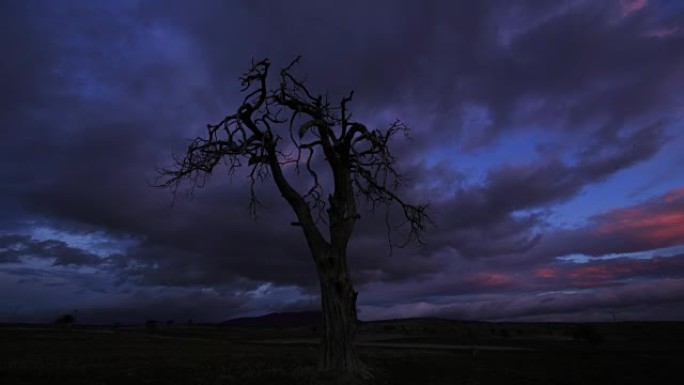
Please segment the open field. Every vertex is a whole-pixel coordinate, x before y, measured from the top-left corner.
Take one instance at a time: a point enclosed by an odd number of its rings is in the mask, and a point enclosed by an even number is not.
[[[363,358],[375,375],[373,383],[384,384],[683,384],[684,344],[684,323],[555,324],[551,323],[468,323],[437,320],[406,320],[401,321],[364,323],[359,338]],[[152,331],[140,326],[79,326],[65,327],[33,325],[1,325],[0,330],[0,384],[301,384],[336,383],[320,378],[316,372],[316,329],[312,327],[289,328],[245,327],[240,328],[214,325],[183,325],[161,326]]]

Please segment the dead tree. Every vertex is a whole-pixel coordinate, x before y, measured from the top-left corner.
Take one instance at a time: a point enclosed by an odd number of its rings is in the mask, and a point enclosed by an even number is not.
[[[270,63],[268,59],[252,63],[248,71],[240,78],[245,96],[237,110],[217,123],[207,125],[206,136],[193,139],[183,156],[175,156],[174,167],[159,170],[160,181],[157,186],[177,189],[182,182],[189,181],[192,189],[200,187],[219,165],[225,164],[230,173],[241,167],[247,168],[251,189],[250,211],[256,209],[255,183],[272,178],[282,196],[292,208],[297,218],[292,224],[301,227],[315,264],[320,283],[323,320],[321,367],[323,371],[367,376],[367,370],[360,361],[354,344],[357,325],[357,298],[347,266],[347,248],[359,216],[359,204],[366,203],[371,211],[383,207],[390,226],[390,207],[400,213],[406,244],[414,238],[419,242],[427,220],[426,205],[413,205],[406,202],[396,193],[403,180],[395,167],[395,158],[389,150],[389,142],[396,134],[407,134],[407,127],[398,120],[383,130],[369,130],[364,124],[352,120],[349,108],[353,92],[334,105],[322,95],[312,93],[300,78],[292,73],[293,66],[299,62],[299,57],[280,71],[277,85],[268,86]],[[311,184],[305,188],[298,188],[284,170],[286,163],[299,175],[307,176]],[[320,175],[321,167],[327,167],[332,181],[329,186]]]

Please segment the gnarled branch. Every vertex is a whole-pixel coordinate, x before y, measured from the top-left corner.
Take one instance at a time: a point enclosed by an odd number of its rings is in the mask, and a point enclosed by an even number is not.
[[[270,61],[266,59],[252,63],[248,71],[240,78],[244,99],[234,113],[225,117],[219,123],[207,125],[206,135],[192,140],[183,156],[174,156],[175,163],[172,167],[159,169],[159,187],[170,187],[175,191],[184,181],[191,181],[191,189],[201,187],[219,164],[226,164],[230,174],[240,167],[248,168],[251,196],[250,209],[254,212],[258,203],[254,190],[255,183],[272,177],[281,194],[292,207],[311,247],[316,248],[336,247],[345,249],[359,216],[356,199],[365,199],[374,208],[385,206],[388,230],[408,227],[407,238],[400,246],[415,238],[422,244],[421,236],[428,220],[427,205],[411,205],[396,194],[402,182],[401,174],[396,170],[396,160],[389,148],[390,140],[400,133],[407,134],[408,128],[398,120],[384,130],[369,130],[363,123],[352,121],[349,106],[353,99],[353,91],[333,106],[327,98],[308,89],[305,82],[291,72],[300,60],[299,56],[280,72],[278,85],[272,89],[268,88]],[[316,157],[321,152],[335,180],[326,203],[324,199],[324,186],[317,170],[321,162]],[[293,164],[294,173],[304,173],[310,177],[310,186],[299,192],[293,185],[282,168],[287,164]],[[398,226],[391,227],[389,219],[390,206],[401,207],[403,219]],[[329,227],[329,241],[322,235],[317,225],[322,219]],[[288,145],[294,151],[286,155],[281,149]]]

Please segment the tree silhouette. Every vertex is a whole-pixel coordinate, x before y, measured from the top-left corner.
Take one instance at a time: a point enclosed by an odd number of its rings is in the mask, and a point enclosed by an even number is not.
[[[206,136],[193,139],[182,156],[174,156],[175,166],[158,170],[160,179],[157,186],[176,190],[185,181],[191,182],[190,191],[202,186],[219,164],[225,164],[231,174],[239,167],[247,167],[250,186],[250,211],[254,213],[258,204],[254,189],[255,183],[271,178],[296,215],[298,221],[291,224],[301,227],[314,261],[320,283],[323,319],[321,365],[323,371],[366,376],[370,374],[358,358],[354,343],[357,324],[356,293],[347,266],[347,248],[357,221],[360,200],[371,212],[384,208],[390,246],[404,246],[414,239],[423,244],[420,237],[428,220],[425,205],[413,205],[404,201],[396,192],[403,181],[395,166],[395,159],[388,147],[390,140],[398,134],[408,135],[408,128],[398,120],[385,129],[370,130],[363,124],[353,120],[349,107],[354,91],[334,105],[329,102],[327,96],[312,93],[300,78],[292,74],[292,69],[299,61],[299,57],[280,71],[277,86],[268,87],[270,63],[268,59],[252,63],[248,71],[240,78],[245,96],[237,111],[215,124],[208,124]],[[403,231],[406,238],[399,244],[393,243],[390,230]],[[399,208],[401,222],[395,226],[390,215],[392,206]],[[294,183],[298,175],[306,178],[309,185],[302,189]],[[331,176],[329,186],[321,175],[325,167]],[[283,170],[289,164],[293,170]]]

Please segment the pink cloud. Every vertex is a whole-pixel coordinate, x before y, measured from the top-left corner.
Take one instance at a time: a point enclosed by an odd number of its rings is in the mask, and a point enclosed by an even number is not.
[[[673,26],[671,27],[664,27],[653,30],[647,33],[647,36],[652,37],[660,38],[664,38],[670,36],[679,32],[681,27],[677,26]]]
[[[663,200],[668,203],[673,203],[684,198],[684,188],[678,188],[680,189],[675,189],[671,191],[664,195]]]
[[[600,224],[595,231],[597,235],[627,234],[654,247],[661,247],[675,245],[684,243],[684,212],[675,207],[670,211],[654,212],[648,207],[638,207],[634,208],[616,210],[603,216]],[[671,204],[682,199],[682,195],[668,194],[663,198],[663,202]]]
[[[513,285],[517,282],[506,274],[491,272],[482,272],[476,274],[471,278],[467,280],[468,283],[476,287],[481,288],[504,287]]]
[[[648,4],[648,0],[620,0],[619,2],[620,6],[623,16],[627,16],[642,9]]]
[[[617,273],[605,267],[607,266],[593,266],[583,266],[572,270],[568,272],[567,276],[571,279],[580,282],[586,282],[591,283],[595,281],[600,281],[600,283],[616,278]]]
[[[541,267],[543,268],[538,268],[533,271],[533,275],[538,278],[549,279],[553,279],[558,277],[558,273],[557,269],[548,267]]]
[[[536,268],[532,272],[532,276],[538,279],[537,283],[550,289],[569,288],[587,288],[612,286],[621,284],[626,280],[651,277],[684,277],[684,255],[668,257],[656,257],[648,259],[641,259],[621,258],[605,260],[598,260],[580,264],[570,263]]]
[[[684,244],[684,188],[676,188],[661,196],[657,196],[630,207],[615,209],[590,217],[587,225],[574,229],[559,229],[545,234],[542,240],[528,253],[530,259],[547,260],[551,258],[575,254],[598,257],[603,255],[645,251],[676,246]],[[537,275],[544,273],[540,271]]]

